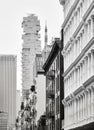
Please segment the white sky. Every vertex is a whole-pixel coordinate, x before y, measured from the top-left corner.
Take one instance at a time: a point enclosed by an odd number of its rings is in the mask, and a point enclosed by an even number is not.
[[[22,38],[23,31],[21,27],[21,24],[23,20],[23,17],[27,16],[27,14],[35,13],[38,18],[39,18],[41,26],[41,32],[40,30],[41,36],[41,44],[43,49],[44,43],[44,34],[45,20],[47,20],[48,31],[48,35],[49,43],[51,42],[52,37],[60,37],[60,32],[61,26],[63,22],[63,7],[60,5],[59,0],[0,0],[0,54],[16,54],[17,56],[17,88],[20,89],[21,87],[21,55],[22,41],[21,36]]]

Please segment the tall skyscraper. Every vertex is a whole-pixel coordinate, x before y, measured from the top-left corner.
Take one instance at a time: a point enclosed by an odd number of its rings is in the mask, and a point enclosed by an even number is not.
[[[41,43],[39,39],[40,37],[39,33],[40,29],[40,20],[39,22],[38,17],[33,14],[32,14],[28,16],[23,18],[22,27],[23,27],[23,31],[24,33],[22,37],[23,41],[22,52],[22,87],[23,97],[25,97],[27,92],[28,94],[29,92],[30,86],[33,85],[33,64],[36,54],[40,54],[41,52]]]
[[[8,119],[7,122],[8,129],[9,128],[13,128],[15,126],[16,112],[16,66],[17,68],[16,63],[17,57],[14,55],[0,55],[0,111],[4,116],[5,119]],[[6,118],[5,117],[6,114]],[[1,116],[0,118],[1,120]]]
[[[62,101],[64,105],[64,112],[65,120],[62,129],[67,130],[93,130],[94,128],[94,0],[60,0],[60,3],[63,5],[64,9],[64,21],[62,26],[64,38],[64,48],[62,52],[62,53],[64,57],[64,75],[63,73],[64,79],[64,100]]]

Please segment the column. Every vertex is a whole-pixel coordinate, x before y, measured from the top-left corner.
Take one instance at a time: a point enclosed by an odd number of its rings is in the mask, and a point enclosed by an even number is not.
[[[70,124],[72,124],[72,101],[70,101]]]
[[[74,122],[74,98],[72,101],[72,125]]]
[[[87,44],[89,41],[89,22],[88,20],[87,27]]]
[[[91,19],[89,19],[89,40],[91,40]]]
[[[82,74],[81,76],[82,72],[81,68],[82,69],[81,67],[83,66],[81,66],[82,64],[80,62],[80,79],[79,77],[80,84],[79,82],[80,86],[82,85],[81,82],[81,78]]]
[[[74,59],[75,61],[77,54],[77,50],[76,52],[77,48],[77,41],[75,39],[74,44]]]
[[[80,65],[80,87],[82,84],[82,82],[83,78],[82,80],[83,76],[83,61]]]
[[[82,32],[80,35],[80,54],[82,50]]]
[[[70,75],[70,93],[72,90],[72,72]]]
[[[74,69],[73,71],[73,82],[72,80],[73,84],[72,83],[73,86],[72,88],[74,92],[75,85],[74,87],[75,80],[74,82]]]
[[[94,115],[94,86],[92,86],[91,97],[93,98],[91,98],[92,110],[92,115]]]
[[[79,122],[81,119],[81,96],[79,94]]]
[[[78,87],[78,68],[76,68],[76,90]]]
[[[78,97],[78,122],[80,119],[80,97]]]
[[[90,117],[91,109],[91,91],[92,90],[88,89],[88,117]]]
[[[82,93],[82,106],[81,114],[81,118],[83,121],[83,116],[84,106],[84,102],[83,101],[84,101],[83,97],[84,98]]]
[[[68,54],[66,50],[66,67],[65,68],[67,68],[68,58]],[[64,69],[64,70],[65,70],[66,69]]]
[[[74,14],[74,30],[75,32],[76,24],[76,11]]]
[[[88,90],[86,92],[86,117],[88,117],[88,111],[89,103],[89,99],[88,101],[89,97]]]
[[[78,68],[79,68],[79,77],[78,82],[79,80],[79,86],[77,87],[80,87],[80,64]]]
[[[91,52],[91,72],[93,76],[94,74],[94,49],[92,49]]]
[[[82,45],[83,43],[83,48],[84,48],[87,42],[87,36],[86,38],[87,33],[86,30],[86,26],[85,26],[82,32],[82,43],[83,41]]]
[[[85,105],[84,114],[85,119],[87,115],[87,91],[85,91],[85,102],[84,107]]]
[[[84,68],[85,70],[84,65],[84,59],[82,62],[82,85],[84,81]]]
[[[91,77],[91,52],[89,52],[89,77]]]
[[[77,85],[76,84],[76,76],[77,78],[76,73],[76,68],[74,68],[74,87],[73,91],[74,91]]]
[[[91,18],[91,37],[93,37],[94,35],[94,15],[92,15]]]
[[[82,10],[81,8],[81,15],[82,13],[81,17],[83,17],[85,5],[83,1],[82,2],[82,7],[81,5]]]
[[[77,113],[76,106],[76,99],[74,99],[74,124],[76,121],[76,111]]]
[[[80,122],[82,118],[82,95],[80,95],[80,106],[79,104],[80,108],[80,114],[79,112],[80,118]]]
[[[77,77],[77,89],[79,86],[79,65],[77,68],[77,74],[78,72]]]
[[[88,57],[86,55],[85,60],[85,82],[87,80],[88,76]]]
[[[65,98],[68,93],[68,81],[69,83],[68,78],[67,76],[67,81],[66,92],[64,90],[65,94]]]
[[[71,72],[71,93],[73,90],[73,72]]]
[[[65,120],[65,125],[64,123],[65,127],[68,121],[67,120],[67,113],[68,113],[67,109],[67,105],[64,106],[64,110]]]
[[[76,99],[76,122],[78,122],[78,96]]]
[[[83,94],[83,120],[85,117],[85,91]]]
[[[78,54],[79,56],[80,52],[80,37],[79,35],[78,42],[78,51],[79,49]]]
[[[70,122],[70,104],[68,102],[68,123],[67,123],[69,126]]]
[[[87,64],[87,76],[88,74],[87,79],[90,77],[89,67],[90,69],[90,53],[88,53]]]
[[[87,37],[88,33],[88,26],[86,22],[85,27],[85,40],[86,38],[85,43],[85,47],[87,45],[88,39],[88,35]]]

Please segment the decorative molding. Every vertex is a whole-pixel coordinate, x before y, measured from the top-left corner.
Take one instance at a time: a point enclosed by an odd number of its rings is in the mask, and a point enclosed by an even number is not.
[[[89,48],[94,44],[94,37],[92,37],[92,38],[88,43],[83,50],[75,60],[66,70],[63,75],[65,77],[73,67],[77,65],[77,64],[86,53]]]
[[[63,29],[66,25],[68,21],[71,16],[72,13],[76,7],[79,1],[80,0],[75,0],[75,1],[69,10],[69,11],[63,23],[62,28]]]
[[[94,8],[94,2],[93,0],[85,14],[84,15],[82,19],[83,19],[84,22],[88,16],[93,8]]]
[[[81,94],[82,91],[83,93],[87,91],[88,91],[88,87],[87,89],[88,84],[92,83],[94,80],[94,76],[93,76],[91,77],[85,82],[84,82],[82,86],[81,86],[72,93],[69,93],[71,94],[67,96],[64,100],[67,102],[71,101],[77,97],[77,96]],[[94,85],[92,85],[90,86],[94,88]]]
[[[75,38],[77,34],[80,30],[83,25],[85,25],[85,21],[89,14],[92,9],[93,9],[94,5],[94,0],[91,4],[91,5],[87,11],[84,15],[81,22],[79,24],[77,28],[74,32],[72,37],[71,38],[71,39]],[[64,48],[67,48],[70,41],[68,41],[68,42]],[[92,14],[92,16],[93,16],[93,15]]]
[[[76,97],[80,92],[81,92],[86,89],[85,88],[83,85],[81,86],[73,92]]]
[[[82,84],[86,87],[91,83],[94,82],[94,75],[92,76]]]

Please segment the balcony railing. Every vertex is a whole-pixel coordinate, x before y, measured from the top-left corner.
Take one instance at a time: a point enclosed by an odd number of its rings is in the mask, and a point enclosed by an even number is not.
[[[55,116],[55,112],[53,111],[49,111],[47,114],[47,118],[54,118]]]
[[[55,77],[55,70],[50,70],[47,75],[47,77],[49,80],[53,80]]]
[[[55,95],[54,90],[50,90],[48,91],[47,92],[47,97],[53,99],[54,99]]]

